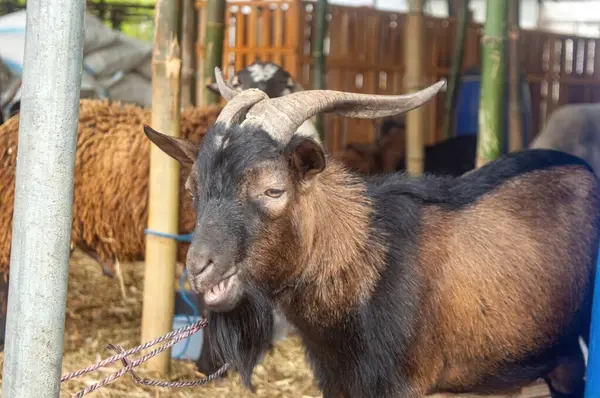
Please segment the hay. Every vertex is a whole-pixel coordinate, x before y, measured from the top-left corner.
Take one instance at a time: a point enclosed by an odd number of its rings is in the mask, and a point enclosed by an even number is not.
[[[96,262],[76,249],[70,262],[65,341],[65,350],[62,373],[75,371],[114,354],[105,348],[108,343],[119,344],[127,349],[139,345],[143,287],[143,263],[137,262],[121,269],[126,296],[124,298],[118,278],[112,279],[103,276]],[[200,397],[217,398],[224,397],[283,397],[306,398],[321,397],[304,358],[304,353],[295,335],[276,344],[273,352],[267,355],[263,364],[257,367],[253,380],[257,390],[256,396],[243,388],[238,373],[232,372],[225,378],[201,387],[171,389],[139,386],[127,375],[85,397],[129,397],[133,398]],[[74,393],[104,378],[120,369],[120,362],[62,384],[60,397],[69,397]],[[173,360],[170,381],[196,379],[204,376],[196,371],[194,363]],[[141,377],[161,378],[141,368],[137,372]],[[180,276],[183,268],[178,266]],[[4,354],[0,354],[1,362]]]

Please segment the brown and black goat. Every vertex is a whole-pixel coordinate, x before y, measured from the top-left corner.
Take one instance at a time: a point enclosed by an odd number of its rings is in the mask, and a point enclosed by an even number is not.
[[[320,110],[348,117],[377,118],[409,111],[431,99],[443,86],[442,82],[407,96],[381,96],[331,91],[304,91],[273,99],[258,90],[234,91],[216,69],[217,82],[227,104],[200,145],[160,134],[146,125],[145,134],[168,155],[193,168],[186,185],[198,214],[195,235],[186,259],[194,290],[203,295],[209,310],[210,339],[221,358],[239,370],[248,387],[255,364],[271,341],[274,306],[278,306],[295,326],[307,350],[307,356],[325,398],[355,398],[378,397],[415,398],[438,392],[487,394],[511,391],[542,377],[547,381],[554,397],[582,397],[585,365],[578,340],[581,335],[587,342],[599,233],[599,182],[588,165],[578,157],[552,150],[532,150],[513,153],[459,177],[428,176],[417,178],[397,173],[366,178],[352,173],[335,160],[327,157],[321,145],[308,137],[296,134],[297,127]]]

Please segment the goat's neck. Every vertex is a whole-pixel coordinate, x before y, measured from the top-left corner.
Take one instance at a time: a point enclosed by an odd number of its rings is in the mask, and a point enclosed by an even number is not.
[[[294,308],[303,308],[301,316],[332,321],[350,311],[370,296],[378,279],[380,269],[383,265],[384,248],[375,244],[370,233],[372,206],[367,196],[364,181],[348,172],[333,160],[319,177],[311,191],[302,197],[296,221],[300,227],[300,253],[297,268],[302,286],[297,300],[303,302],[294,304]]]

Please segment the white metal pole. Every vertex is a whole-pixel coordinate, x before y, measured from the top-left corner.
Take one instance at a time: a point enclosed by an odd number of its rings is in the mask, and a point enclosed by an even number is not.
[[[59,396],[63,346],[69,251],[72,221],[73,188],[76,140],[83,51],[83,25],[85,0],[28,0],[27,5],[27,17],[22,95],[20,116],[10,269],[5,355],[3,370],[3,396],[9,398],[42,398]]]

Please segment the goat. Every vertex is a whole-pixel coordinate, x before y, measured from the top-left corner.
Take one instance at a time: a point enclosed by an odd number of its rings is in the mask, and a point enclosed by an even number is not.
[[[555,150],[531,150],[512,153],[459,177],[388,175],[365,177],[353,173],[326,155],[320,143],[296,133],[297,126],[321,110],[343,116],[369,119],[407,112],[424,104],[443,87],[444,81],[407,96],[370,95],[324,90],[303,91],[272,99],[259,90],[234,91],[216,68],[217,85],[228,102],[200,145],[144,127],[145,135],[164,152],[192,169],[186,184],[197,213],[195,234],[185,261],[194,290],[203,296],[209,311],[209,328],[214,351],[241,373],[243,384],[253,390],[251,378],[254,367],[270,341],[273,323],[272,308],[277,305],[297,330],[324,397],[392,397],[415,398],[434,393],[494,394],[514,390],[541,377],[546,380],[554,397],[582,397],[585,366],[578,339],[581,335],[587,343],[599,236],[599,182],[587,163],[580,158]]]
[[[271,98],[275,98],[295,92],[304,90],[300,83],[294,80],[290,73],[281,66],[272,62],[255,61],[255,62],[236,72],[228,79],[229,86],[239,92],[240,91],[254,88],[262,91]],[[298,129],[299,132],[308,136],[312,136],[317,142],[321,142],[316,127],[316,118],[312,117],[304,122]],[[217,95],[221,95],[215,80],[205,86],[211,91]]]
[[[536,148],[557,149],[582,158],[588,162],[597,175],[600,175],[600,104],[595,103],[593,104],[570,104],[562,106],[552,113],[548,120],[544,129],[530,144],[529,148]]]
[[[252,88],[257,88],[264,92],[271,98],[282,96],[294,92],[303,90],[302,86],[292,78],[291,74],[279,65],[271,62],[266,62],[256,61],[246,67],[235,72],[228,80],[229,85],[237,90],[246,90]],[[210,91],[217,95],[221,95],[215,80],[206,86]]]

